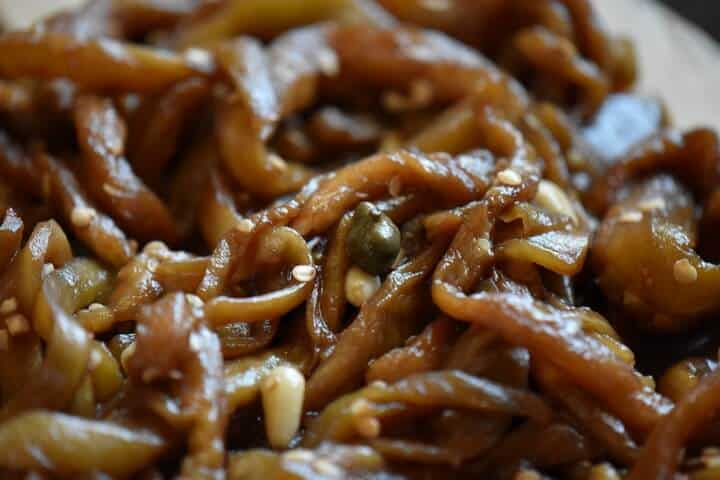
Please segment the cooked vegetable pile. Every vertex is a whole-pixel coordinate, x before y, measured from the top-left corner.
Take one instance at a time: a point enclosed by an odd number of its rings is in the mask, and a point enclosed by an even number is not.
[[[720,143],[711,129],[677,131],[660,101],[629,93],[637,73],[631,42],[607,32],[587,0],[95,0],[79,10],[56,15],[27,30],[0,33],[0,478],[365,479],[460,478],[614,480],[720,479],[720,372],[718,364],[720,297]]]

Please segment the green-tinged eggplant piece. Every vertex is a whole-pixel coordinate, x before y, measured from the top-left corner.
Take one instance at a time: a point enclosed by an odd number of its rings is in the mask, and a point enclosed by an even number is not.
[[[319,408],[330,402],[336,395],[350,390],[362,381],[368,362],[401,345],[409,335],[417,333],[426,319],[425,315],[432,311],[428,306],[427,280],[444,247],[444,242],[437,242],[414,259],[390,273],[381,287],[363,306],[355,319],[339,336],[332,354],[320,364],[307,383],[305,405],[309,409]]]
[[[135,473],[149,465],[164,453],[168,446],[164,437],[150,427],[128,427],[106,421],[89,420],[60,413],[39,410],[17,416],[0,424],[0,465],[10,469],[48,471],[63,478],[74,478],[88,472],[102,472],[109,475],[124,477]]]
[[[176,416],[184,417],[178,428],[186,431],[189,451],[182,463],[182,476],[189,478],[214,477],[221,474],[225,461],[224,435],[228,419],[228,412],[223,379],[223,365],[220,340],[205,324],[203,309],[183,293],[172,293],[140,310],[134,351],[127,362],[128,376],[136,383],[149,385],[159,393],[154,408],[172,424]],[[163,382],[178,382],[179,387],[175,393],[180,411],[166,404]],[[160,348],[165,352],[161,359],[156,355]]]
[[[8,32],[0,37],[0,46],[7,53],[0,62],[0,72],[7,78],[35,77],[47,80],[58,78],[69,78],[77,84],[90,89],[113,89],[127,91],[149,91],[162,89],[188,77],[205,75],[214,68],[207,58],[198,63],[192,56],[185,57],[170,52],[122,43],[108,38],[92,39],[80,39],[66,33],[43,31]]]
[[[593,246],[592,262],[604,292],[613,303],[630,314],[637,325],[657,331],[686,329],[702,316],[717,312],[720,307],[720,267],[704,261],[695,250],[697,242],[697,223],[694,200],[689,192],[673,177],[662,175],[647,180],[629,189],[625,197],[610,208],[596,234]]]
[[[136,176],[124,155],[127,133],[126,125],[111,102],[96,96],[88,95],[78,99],[74,113],[78,140],[82,153],[83,166],[82,175],[83,184],[92,198],[116,219],[125,230],[142,240],[159,239],[172,243],[176,238],[177,234],[171,214],[163,201]]]
[[[357,436],[374,438],[379,435],[379,430],[373,431],[367,425],[378,424],[379,420],[396,416],[418,414],[417,408],[423,409],[449,407],[463,409],[475,409],[480,411],[530,417],[541,423],[548,421],[552,414],[547,405],[537,396],[526,390],[503,386],[494,382],[457,371],[447,370],[411,375],[393,384],[377,382],[334,401],[325,408],[317,419],[313,420],[305,434],[304,445],[312,447],[324,441],[347,441]]]

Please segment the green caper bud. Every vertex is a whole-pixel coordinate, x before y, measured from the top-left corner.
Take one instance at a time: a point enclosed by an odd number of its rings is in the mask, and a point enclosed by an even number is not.
[[[348,254],[354,263],[368,273],[379,275],[385,273],[390,269],[398,254],[401,246],[401,234],[398,228],[389,217],[384,214],[369,202],[361,202],[354,211],[350,228],[348,232],[347,241]]]

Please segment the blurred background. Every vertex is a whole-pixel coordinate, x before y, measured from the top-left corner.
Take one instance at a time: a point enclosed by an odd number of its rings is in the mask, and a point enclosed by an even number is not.
[[[637,90],[647,94],[660,96],[667,102],[675,122],[680,127],[707,125],[720,129],[720,43],[720,0],[591,0],[611,31],[628,35],[633,38],[640,60],[641,77]],[[39,17],[60,9],[81,4],[86,0],[0,0],[0,15],[8,25],[19,28],[25,27]]]
[[[662,2],[698,25],[720,42],[720,3],[716,0],[662,0]]]

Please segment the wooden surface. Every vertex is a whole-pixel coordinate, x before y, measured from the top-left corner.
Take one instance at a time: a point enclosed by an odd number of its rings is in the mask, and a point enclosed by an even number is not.
[[[594,0],[595,5],[612,31],[628,34],[634,39],[640,56],[642,77],[639,87],[639,91],[663,97],[670,107],[675,123],[682,127],[698,125],[712,125],[720,131],[720,47],[708,36],[675,14],[651,0]],[[25,27],[36,17],[65,6],[80,4],[83,0],[0,0],[0,11],[11,24]]]

